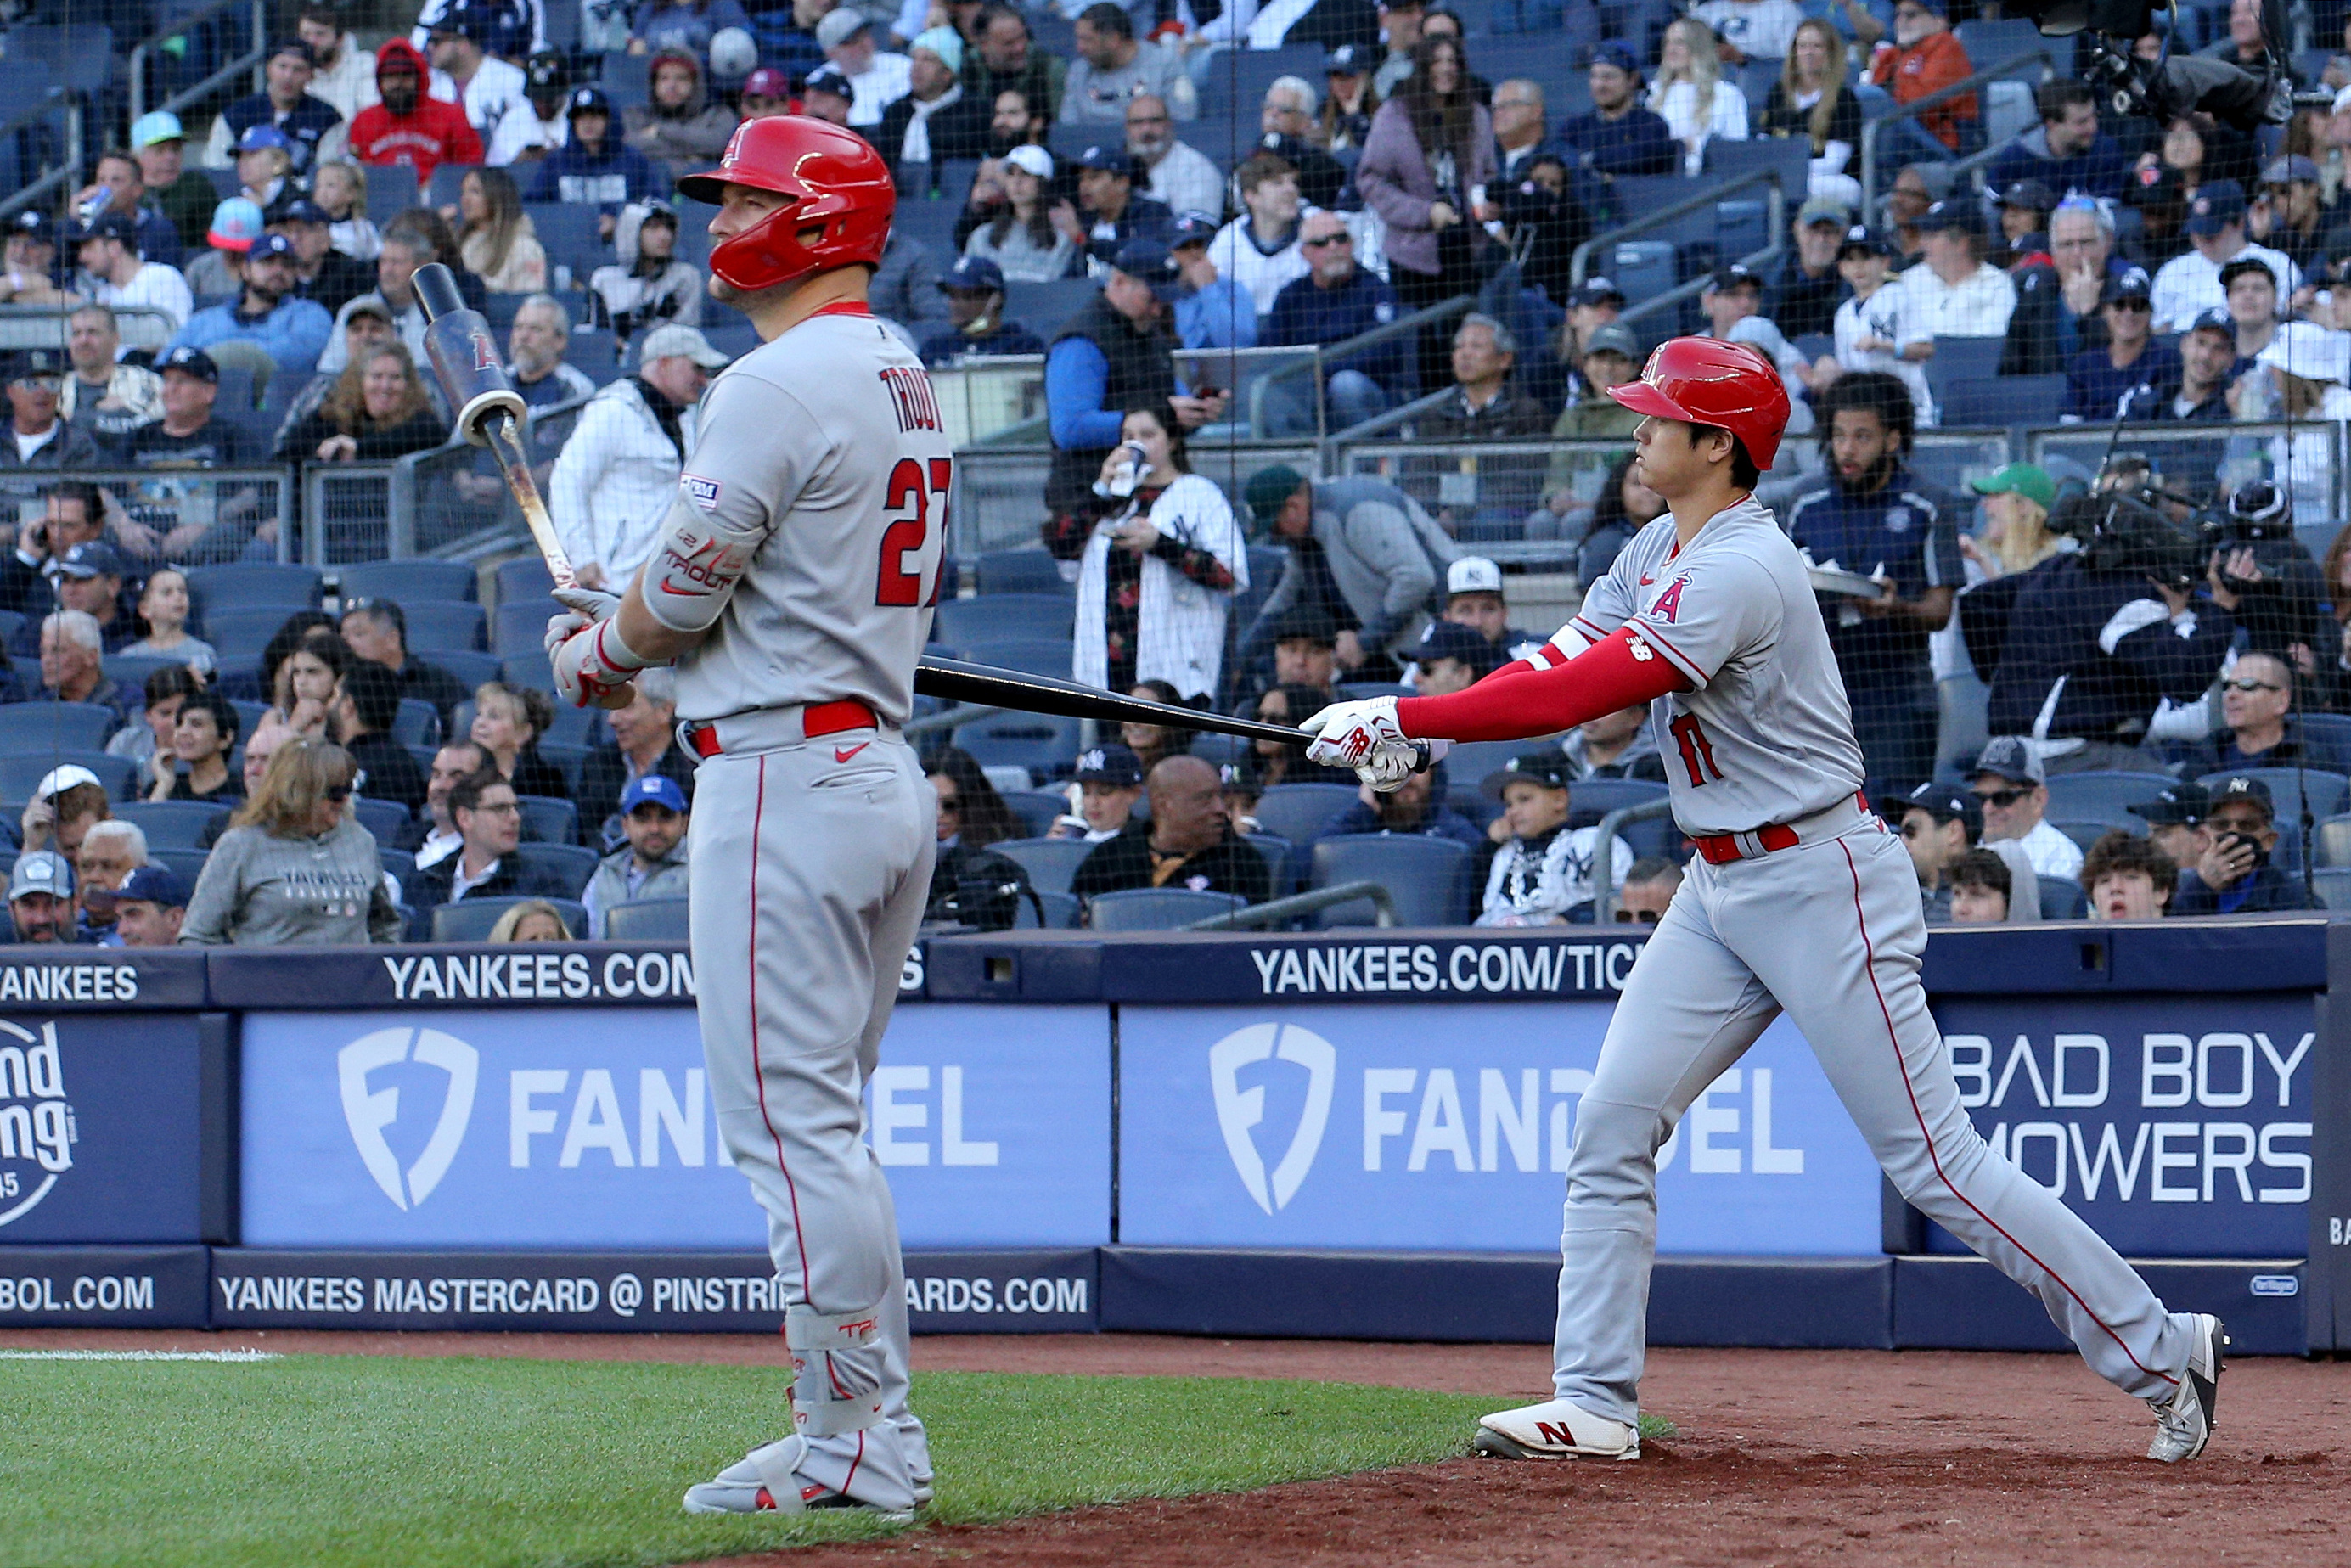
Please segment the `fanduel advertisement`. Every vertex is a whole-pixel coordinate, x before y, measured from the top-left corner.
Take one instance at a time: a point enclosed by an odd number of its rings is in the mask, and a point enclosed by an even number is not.
[[[1121,1240],[1133,1245],[1545,1252],[1556,1249],[1576,1100],[1588,1086],[1613,1007],[1597,1002],[1448,1006],[1121,1009]],[[1880,1249],[1878,1169],[1798,1032],[1783,1019],[1698,1097],[1659,1156],[1659,1250],[1698,1254],[1867,1256]]]
[[[2077,1211],[2126,1256],[2300,1258],[2308,1245],[2315,1009],[2308,995],[2226,994],[2119,1000],[2036,998],[2025,1002],[1950,998],[1936,1006],[1964,1102],[1986,1140]],[[1959,1250],[1957,1242],[1937,1230],[1934,1249]]]
[[[158,1242],[203,1240],[201,1194],[203,1117],[197,1020],[191,1015],[17,1014],[0,1019],[0,1247],[39,1242]]]
[[[532,1010],[248,1014],[243,1032],[243,1239],[254,1247],[495,1247],[765,1249],[767,1221],[718,1141],[695,1013],[679,1008],[629,1013],[537,1008]],[[1107,1020],[1101,1009],[933,1006],[896,1013],[867,1094],[869,1140],[890,1177],[904,1246],[938,1249],[1093,1246],[1109,1240],[1109,1059]]]

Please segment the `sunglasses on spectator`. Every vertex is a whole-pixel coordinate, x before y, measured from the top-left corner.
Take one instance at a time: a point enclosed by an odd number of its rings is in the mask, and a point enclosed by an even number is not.
[[[1322,248],[1335,245],[1347,245],[1352,243],[1352,237],[1348,233],[1342,232],[1314,239],[1301,240],[1301,248]]]
[[[2132,312],[2151,312],[2151,301],[2140,298],[2126,298],[2108,302],[2112,308]]]
[[[1985,805],[2003,810],[2010,809],[2025,798],[2032,792],[2028,787],[1991,791],[1972,790],[1977,799]]]
[[[1657,911],[1645,910],[1636,912],[1619,907],[1614,913],[1615,923],[1625,924],[1636,923],[1655,925],[1660,918]]]
[[[2249,694],[2259,691],[2277,692],[2286,689],[2281,685],[2262,682],[2249,678],[2224,680],[2220,683],[2222,690]]]

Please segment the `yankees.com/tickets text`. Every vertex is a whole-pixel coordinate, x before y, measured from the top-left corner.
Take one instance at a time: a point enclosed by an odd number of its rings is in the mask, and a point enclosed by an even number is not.
[[[1549,994],[1620,990],[1640,952],[1640,945],[1630,942],[1447,944],[1370,944],[1251,949],[1249,956],[1259,973],[1262,995],[1421,992],[1426,993]]]
[[[399,1001],[473,999],[532,1001],[561,999],[672,998],[689,1001],[695,996],[690,956],[683,949],[671,952],[611,953],[598,961],[584,954],[523,953],[434,956],[381,959]]]

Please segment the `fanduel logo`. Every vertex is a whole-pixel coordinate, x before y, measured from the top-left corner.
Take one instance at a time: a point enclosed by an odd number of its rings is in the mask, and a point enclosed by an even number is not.
[[[465,1041],[434,1030],[395,1027],[368,1034],[346,1045],[338,1054],[340,1097],[348,1126],[364,1166],[386,1196],[403,1211],[422,1204],[446,1174],[467,1128],[478,1076],[478,1052]],[[394,1086],[369,1092],[369,1076],[381,1070],[408,1061],[433,1067],[447,1074],[448,1085],[434,1129],[405,1176],[384,1134],[399,1117],[400,1090]]]
[[[1265,1023],[1245,1027],[1214,1044],[1208,1053],[1214,1103],[1226,1145],[1244,1186],[1261,1209],[1270,1214],[1292,1199],[1311,1167],[1326,1126],[1336,1075],[1334,1047],[1321,1037],[1297,1025]],[[1263,1119],[1265,1092],[1262,1086],[1241,1089],[1237,1076],[1245,1066],[1277,1059],[1302,1068],[1309,1073],[1304,1105],[1288,1148],[1270,1175],[1251,1134]]]
[[[72,1166],[71,1145],[78,1138],[73,1111],[68,1101],[55,1022],[46,1024],[38,1036],[5,1020],[0,1020],[0,1227],[9,1224],[39,1205]]]

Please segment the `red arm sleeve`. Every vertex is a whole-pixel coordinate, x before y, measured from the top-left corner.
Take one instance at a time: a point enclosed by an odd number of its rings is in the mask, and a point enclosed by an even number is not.
[[[1460,741],[1506,740],[1552,734],[1691,685],[1687,677],[1637,638],[1635,627],[1622,627],[1568,663],[1546,671],[1515,674],[1498,672],[1464,691],[1447,695],[1400,699],[1397,719],[1405,735],[1416,738],[1442,737]]]

